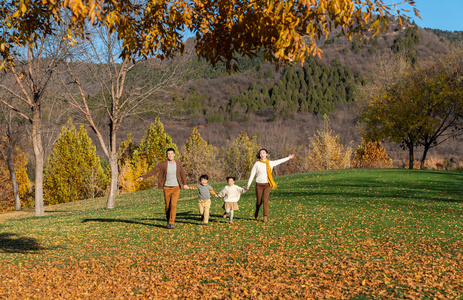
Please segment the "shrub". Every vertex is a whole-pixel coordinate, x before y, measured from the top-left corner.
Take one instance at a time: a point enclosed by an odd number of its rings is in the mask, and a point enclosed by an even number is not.
[[[307,170],[311,171],[350,168],[352,149],[351,147],[342,145],[339,140],[339,136],[330,128],[330,122],[328,117],[325,117],[325,124],[324,129],[317,132],[309,141],[309,152],[307,160]]]
[[[379,141],[365,141],[364,138],[354,153],[354,157],[352,161],[352,168],[392,168],[392,160],[387,154],[385,149]]]

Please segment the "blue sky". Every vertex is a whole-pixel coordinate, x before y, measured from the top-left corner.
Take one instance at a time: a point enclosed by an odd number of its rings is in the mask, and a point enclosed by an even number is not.
[[[463,0],[415,0],[415,7],[420,10],[421,20],[417,18],[413,18],[418,26],[423,27],[452,31],[463,31]],[[398,3],[403,1],[397,0],[393,1],[390,0],[383,3]],[[402,5],[401,8],[408,8]],[[415,16],[411,13],[411,15]]]

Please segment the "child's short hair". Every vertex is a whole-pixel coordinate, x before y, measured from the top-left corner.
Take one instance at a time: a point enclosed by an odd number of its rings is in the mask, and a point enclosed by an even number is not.
[[[236,181],[235,177],[231,176],[228,176],[226,179],[227,183],[229,179],[233,179],[233,181]]]
[[[204,174],[205,175],[201,175],[199,178],[199,182],[200,181],[203,179],[209,180],[208,177],[208,175]]]

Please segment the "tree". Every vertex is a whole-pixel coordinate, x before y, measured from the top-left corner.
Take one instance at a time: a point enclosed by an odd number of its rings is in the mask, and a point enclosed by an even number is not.
[[[224,60],[228,70],[239,68],[237,56],[256,56],[259,51],[263,51],[265,59],[277,63],[303,62],[309,54],[322,54],[316,42],[338,27],[350,40],[355,35],[374,29],[374,35],[386,27],[393,7],[384,5],[382,0],[346,0],[298,1],[265,1],[257,0],[220,2],[208,0],[175,0],[168,2],[125,0],[121,1],[101,0],[89,1],[46,0],[40,1],[0,1],[0,20],[3,27],[0,43],[0,53],[4,59],[0,67],[13,68],[13,55],[22,49],[32,50],[42,36],[58,36],[57,32],[65,32],[64,36],[71,44],[75,44],[80,36],[87,39],[89,28],[100,28],[104,34],[103,43],[94,45],[112,45],[113,37],[120,45],[117,55],[111,50],[105,52],[106,61],[94,55],[91,61],[95,63],[101,62],[113,72],[108,74],[111,84],[104,84],[112,91],[110,101],[106,102],[109,126],[108,146],[96,125],[85,98],[88,94],[75,77],[73,79],[79,90],[81,103],[77,104],[76,96],[70,101],[81,111],[96,134],[111,167],[111,182],[106,208],[114,207],[117,184],[117,160],[116,133],[122,121],[129,113],[120,110],[126,102],[122,93],[127,72],[138,58],[154,57],[163,60],[185,52],[184,32],[189,31],[196,34],[195,47],[197,56],[205,58],[214,65]],[[40,112],[40,100],[29,100],[34,115],[30,119],[33,125],[34,150],[36,154],[36,215],[44,215],[42,204],[43,150],[41,145]],[[64,30],[53,24],[70,24]],[[48,82],[49,74],[42,77],[44,83]],[[408,4],[414,6],[414,0],[404,0]],[[62,45],[65,40],[61,40],[55,45]],[[419,16],[418,11],[414,8],[415,14]],[[44,93],[35,93],[36,97]]]
[[[96,148],[92,143],[83,125],[81,125],[78,132],[70,119],[67,125],[63,126],[60,135],[53,145],[52,152],[48,160],[45,170],[44,184],[45,204],[53,204],[70,202],[104,195],[106,181],[105,174],[100,162],[100,158],[96,154]]]
[[[162,64],[158,61],[145,60],[141,57],[124,58],[121,62],[118,58],[123,56],[124,48],[115,33],[111,33],[110,28],[99,28],[94,30],[89,41],[79,46],[73,56],[69,56],[66,62],[67,73],[62,73],[60,77],[63,86],[66,92],[65,96],[69,102],[85,119],[90,128],[95,132],[100,145],[109,163],[111,173],[110,186],[106,207],[110,209],[115,207],[115,200],[118,189],[118,159],[117,133],[124,120],[128,117],[148,112],[169,114],[172,107],[160,101],[152,101],[150,106],[144,105],[149,98],[163,98],[168,90],[172,91],[181,78],[180,69],[187,59],[187,55],[167,65]],[[141,64],[151,64],[152,73],[144,76],[137,73],[137,67]]]
[[[27,121],[31,128],[29,133],[31,137],[35,160],[35,216],[44,216],[43,195],[44,146],[43,142],[44,110],[49,101],[53,100],[48,93],[53,78],[60,62],[64,58],[68,44],[65,39],[66,31],[53,20],[43,28],[39,27],[30,32],[22,27],[16,30],[26,30],[15,42],[25,47],[18,49],[14,45],[7,46],[9,41],[0,41],[0,49],[3,55],[7,55],[6,59],[2,61],[2,66],[9,71],[6,75],[10,76],[14,82],[14,88],[2,81],[0,87],[8,97],[0,98],[1,102]],[[29,26],[36,26],[35,22],[44,21],[39,16],[37,20],[29,20],[30,15],[24,15],[25,19],[19,22],[30,22]],[[11,4],[9,0],[0,4],[0,17],[5,13],[5,5]],[[6,29],[6,35],[15,34],[14,29]],[[56,109],[54,115],[55,120],[60,119]],[[25,27],[29,25],[20,23]],[[10,21],[6,21],[5,27]],[[19,4],[15,2],[11,5]]]
[[[20,118],[8,107],[0,103],[1,108],[2,118],[0,118],[5,138],[0,138],[0,157],[5,161],[9,171],[13,192],[15,210],[21,210],[21,205],[20,192],[19,190],[14,159],[15,155],[18,151],[17,148],[24,136],[24,119]]]
[[[207,174],[211,181],[218,181],[222,176],[222,167],[218,158],[219,153],[219,149],[207,143],[207,141],[203,140],[196,126],[195,127],[185,145],[182,157],[182,164],[186,172],[187,178],[190,182],[197,182],[202,174]]]
[[[317,132],[309,141],[308,165],[306,169],[315,171],[320,170],[343,169],[349,168],[351,163],[352,147],[342,145],[339,140],[339,136],[331,128],[329,118],[325,116],[325,120],[324,129]]]
[[[322,54],[317,44],[319,40],[338,27],[350,39],[369,30],[374,30],[374,35],[386,27],[392,12],[399,15],[400,24],[407,9],[403,8],[397,10],[395,5],[384,5],[382,0],[339,0],[305,1],[265,1],[257,0],[219,2],[206,0],[158,2],[125,0],[121,1],[99,0],[92,1],[82,0],[69,1],[63,0],[46,0],[40,1],[26,0],[24,1],[3,1],[0,5],[0,17],[4,28],[0,43],[0,52],[5,61],[11,61],[11,55],[17,48],[35,42],[38,38],[34,33],[42,31],[53,34],[56,29],[51,24],[53,20],[63,21],[70,15],[73,26],[67,30],[68,39],[85,34],[87,24],[106,27],[112,32],[117,33],[118,39],[122,41],[122,59],[143,56],[155,56],[162,59],[172,57],[177,51],[184,52],[183,33],[188,30],[196,35],[196,52],[200,57],[204,57],[214,65],[220,61],[225,61],[228,68],[237,67],[236,53],[242,56],[255,56],[259,49],[263,51],[265,59],[276,62],[293,62],[303,61],[310,54]],[[407,5],[414,6],[414,0],[404,0]],[[414,8],[415,15],[419,16],[418,10]]]
[[[148,129],[145,133],[140,142],[138,146],[138,150],[140,157],[146,160],[148,168],[153,168],[162,161],[166,160],[166,152],[168,148],[173,148],[177,154],[179,153],[178,149],[175,143],[173,143],[171,136],[164,131],[164,126],[159,117],[156,116],[155,123],[151,123]]]
[[[119,170],[119,192],[132,192],[147,189],[156,181],[157,175],[142,181],[136,181],[136,179],[143,175],[162,161],[166,160],[166,152],[168,148],[173,148],[178,155],[179,153],[178,148],[169,135],[164,131],[164,127],[159,117],[156,117],[155,123],[151,123],[148,129],[138,145],[133,142],[129,133],[126,141],[122,142],[119,148],[119,158],[118,162]]]
[[[9,210],[13,209],[17,210],[21,210],[21,202],[28,200],[26,195],[29,191],[30,185],[30,181],[27,174],[27,160],[25,154],[16,146],[11,152],[5,148],[12,146],[7,142],[5,137],[0,137],[0,210]],[[13,178],[16,183],[16,186],[13,185]],[[8,165],[13,162],[13,166]],[[14,173],[10,172],[13,168]]]
[[[135,180],[150,170],[153,165],[149,165],[148,156],[140,155],[139,147],[132,141],[131,134],[127,134],[127,140],[122,142],[119,148],[118,171],[119,178],[118,179],[118,190],[120,193],[131,192],[147,189],[153,184],[155,178],[149,178],[148,180],[138,181]]]
[[[419,144],[424,148],[420,164],[420,169],[424,168],[427,153],[430,149],[439,145],[450,139],[455,138],[463,134],[463,48],[456,48],[436,66],[419,73],[415,81],[418,86],[417,95],[421,96],[422,108],[424,115],[423,119],[428,120],[424,124],[419,132]]]
[[[387,154],[385,149],[382,145],[380,141],[367,141],[362,138],[362,141],[357,148],[354,153],[354,157],[352,161],[352,166],[355,168],[392,168],[392,160]]]
[[[428,150],[443,143],[447,140],[463,134],[462,126],[463,106],[463,87],[461,80],[463,65],[462,61],[463,51],[458,52],[453,54],[434,66],[414,69],[409,68],[402,72],[389,77],[376,77],[372,82],[373,88],[369,87],[364,89],[364,96],[369,100],[361,104],[362,111],[360,117],[367,138],[376,140],[385,139],[399,144],[409,151],[409,168],[413,169],[415,147],[424,146],[420,167],[423,168]]]
[[[257,141],[257,137],[253,136],[251,140],[246,133],[241,132],[237,138],[228,145],[225,160],[225,171],[227,176],[233,176],[237,178],[237,180],[244,179],[248,175],[249,175],[253,166],[256,161],[256,155],[259,148]]]

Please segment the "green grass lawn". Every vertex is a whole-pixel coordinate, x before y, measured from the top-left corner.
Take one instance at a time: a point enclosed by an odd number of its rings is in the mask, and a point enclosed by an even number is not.
[[[353,169],[318,172],[277,177],[278,189],[271,192],[269,223],[252,220],[255,204],[254,186],[242,196],[233,226],[222,218],[222,199],[212,199],[210,227],[202,226],[198,216],[197,191],[182,191],[178,205],[176,229],[166,229],[162,192],[156,189],[117,196],[116,209],[104,210],[106,199],[88,200],[46,207],[46,217],[36,218],[32,213],[8,213],[0,216],[0,298],[17,299],[72,298],[93,299],[97,296],[104,299],[168,299],[173,298],[196,299],[282,299],[339,299],[430,298],[463,299],[463,173],[396,169],[368,170]],[[211,183],[217,193],[227,183]],[[238,181],[237,185],[244,186],[245,181]]]

